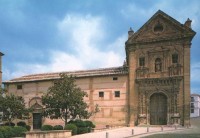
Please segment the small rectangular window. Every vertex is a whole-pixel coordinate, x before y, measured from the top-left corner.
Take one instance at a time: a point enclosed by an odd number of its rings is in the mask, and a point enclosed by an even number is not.
[[[194,113],[194,109],[191,109],[191,113]]]
[[[113,77],[113,80],[118,80],[118,77]]]
[[[191,97],[191,102],[194,102],[194,97]]]
[[[194,108],[194,103],[191,103],[191,108]]]
[[[172,57],[172,63],[178,63],[178,54],[173,54]]]
[[[17,85],[17,90],[18,90],[22,89],[22,85]]]
[[[99,97],[104,97],[104,92],[99,92]]]
[[[144,67],[145,65],[145,58],[144,57],[140,57],[139,60],[139,65],[140,67]]]
[[[120,91],[115,91],[115,97],[120,97]]]

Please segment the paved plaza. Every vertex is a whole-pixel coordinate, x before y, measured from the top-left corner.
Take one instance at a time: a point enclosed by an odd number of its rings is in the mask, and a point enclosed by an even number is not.
[[[97,132],[89,133],[80,135],[72,136],[72,138],[125,138],[136,137],[140,137],[146,134],[155,134],[162,132],[177,131],[181,131],[187,128],[183,128],[167,127],[162,127],[164,128],[158,127],[148,127],[150,128],[144,127],[122,127],[120,128],[115,128],[104,130]]]
[[[153,127],[152,126],[148,128],[146,127],[127,127],[115,128],[104,130],[97,132],[89,133],[80,135],[72,136],[72,138],[138,138],[142,137],[147,138],[188,138],[192,137],[191,138],[195,137],[196,138],[200,138],[200,118],[192,118],[191,120],[191,124],[192,126],[190,128],[178,127],[175,128],[175,126],[164,126],[163,128],[159,127],[161,126]]]

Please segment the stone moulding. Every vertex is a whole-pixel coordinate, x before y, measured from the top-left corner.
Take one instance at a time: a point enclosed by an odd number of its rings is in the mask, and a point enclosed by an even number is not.
[[[179,118],[180,116],[180,114],[178,113],[174,113],[172,116],[172,118]]]
[[[146,114],[139,114],[139,118],[146,118]]]
[[[35,131],[27,132],[26,134],[26,138],[67,138],[72,136],[71,131],[72,130],[53,130],[51,131]]]

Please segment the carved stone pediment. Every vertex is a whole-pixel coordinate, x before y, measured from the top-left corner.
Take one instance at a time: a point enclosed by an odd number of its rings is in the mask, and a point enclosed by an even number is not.
[[[33,105],[36,109],[38,106],[38,104],[41,108],[42,102],[40,97],[33,97],[29,102],[29,107],[33,107]]]
[[[141,43],[148,42],[154,42],[158,41],[167,40],[177,39],[185,37],[193,37],[195,34],[195,32],[190,28],[180,23],[168,15],[163,12],[159,10],[159,11],[154,14],[141,28],[128,39],[127,43],[129,44],[133,43],[137,43],[143,42]]]
[[[40,104],[36,103],[30,107],[34,108],[32,109],[42,109],[43,108]]]

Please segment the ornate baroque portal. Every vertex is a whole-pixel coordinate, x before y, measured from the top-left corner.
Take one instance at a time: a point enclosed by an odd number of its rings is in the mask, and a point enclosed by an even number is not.
[[[178,106],[179,100],[179,91],[180,83],[182,79],[182,77],[171,77],[169,78],[157,78],[141,79],[137,79],[136,82],[139,86],[139,98],[138,102],[139,112],[139,116],[138,123],[140,124],[161,125],[180,123],[179,104]]]

